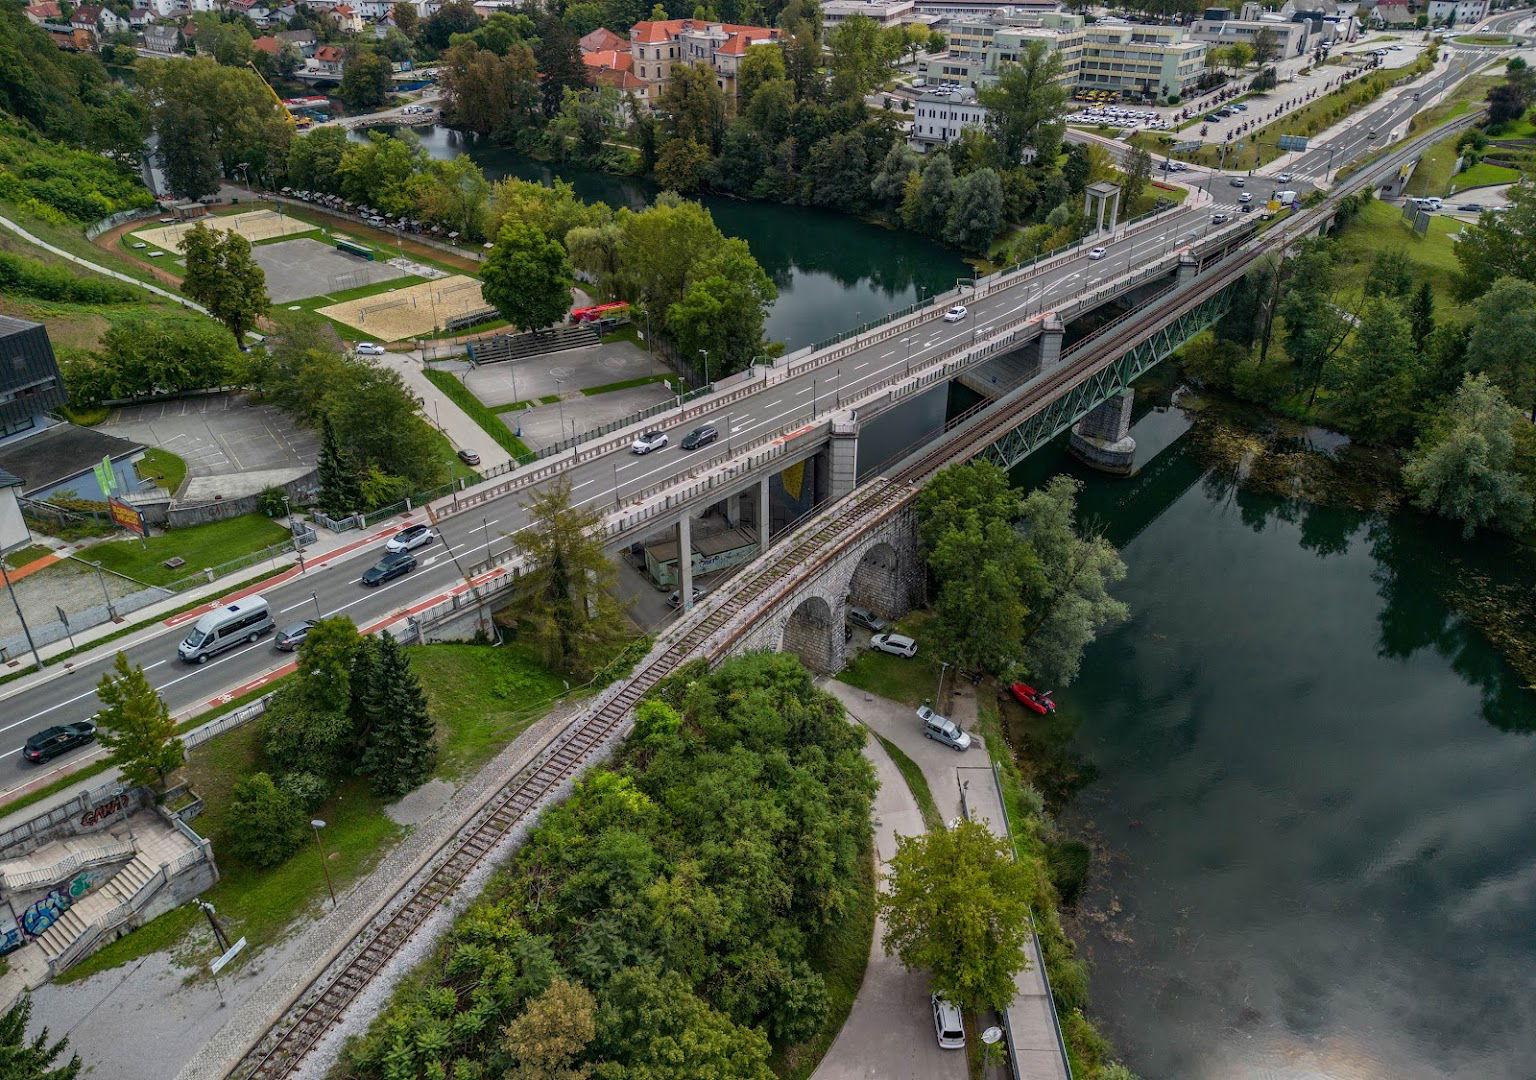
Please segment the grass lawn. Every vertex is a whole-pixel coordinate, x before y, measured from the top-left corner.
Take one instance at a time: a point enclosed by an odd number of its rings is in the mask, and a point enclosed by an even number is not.
[[[585,396],[590,396],[668,381],[675,377],[669,374],[655,374],[582,389],[581,393]]]
[[[871,731],[874,736],[899,770],[919,807],[926,828],[931,831],[943,828],[943,821],[926,779],[920,767],[896,745],[887,739]]]
[[[1522,175],[1518,169],[1484,163],[1477,163],[1453,178],[1455,186],[1459,191],[1477,187],[1516,183]]]
[[[433,432],[439,444],[438,456],[447,461],[451,477],[455,481],[463,478],[471,483],[477,483],[481,478],[480,473],[472,467],[466,465],[458,458],[456,449],[443,433],[434,428]]]
[[[922,650],[910,659],[862,648],[837,676],[838,680],[860,689],[916,707],[932,700],[937,687],[939,667],[927,659]],[[914,612],[897,623],[896,630],[916,638],[918,626],[932,615],[926,612]]]
[[[1418,196],[1443,196],[1447,191],[1458,155],[1455,145],[1456,139],[1448,139],[1433,145],[1422,155],[1405,190],[1407,194]]]
[[[641,338],[637,327],[631,323],[620,327],[609,333],[601,335],[600,341],[604,344],[620,342],[628,342],[643,349],[647,346]]]
[[[1416,288],[1420,281],[1428,279],[1435,291],[1437,314],[1458,309],[1459,305],[1452,293],[1452,278],[1461,269],[1455,257],[1455,242],[1451,237],[1464,226],[1456,219],[1432,215],[1428,233],[1421,238],[1403,221],[1399,207],[1373,200],[1338,236],[1341,277],[1361,284],[1378,252],[1402,250],[1412,268]]]
[[[1452,39],[1455,43],[1467,45],[1503,45],[1508,44],[1512,41],[1507,35],[1499,34],[1470,34],[1456,37]]]
[[[774,1073],[784,1080],[804,1080],[811,1075],[844,1025],[865,974],[874,931],[876,909],[874,855],[872,849],[861,862],[862,869],[854,904],[808,951],[807,960],[812,969],[823,976],[828,996],[827,1016],[821,1032],[805,1042],[776,1050],[769,1063]]]
[[[505,450],[521,463],[534,459],[532,453],[497,416],[494,412],[465,387],[452,373],[426,367],[424,374],[429,380],[473,420]]]
[[[535,402],[527,400],[522,401],[516,401],[496,406],[491,408],[492,412],[498,415],[510,412],[522,411],[534,406]]]
[[[152,480],[175,496],[185,480],[187,469],[185,460],[166,450],[151,447],[147,450],[144,457],[136,465],[136,470],[142,479]]]
[[[75,556],[88,561],[98,561],[106,568],[138,581],[153,585],[168,585],[207,568],[211,568],[282,542],[289,538],[288,530],[274,521],[259,514],[248,514],[225,520],[176,530],[141,540],[110,541],[92,545]],[[185,559],[184,565],[170,571],[161,564],[174,557]]]
[[[41,545],[28,545],[11,551],[3,557],[6,566],[12,569],[17,569],[50,553],[51,549]]]

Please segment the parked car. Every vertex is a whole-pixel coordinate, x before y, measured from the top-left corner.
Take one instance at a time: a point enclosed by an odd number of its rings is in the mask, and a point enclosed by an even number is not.
[[[660,431],[648,431],[643,433],[634,440],[630,451],[637,455],[644,455],[668,445],[669,440],[667,435]]]
[[[481,463],[481,459],[477,452],[467,449],[461,449],[457,451],[457,456],[462,463],[468,466],[477,466]]]
[[[931,1006],[938,1045],[942,1049],[965,1049],[965,1036],[960,1010],[953,1004],[935,993],[931,998]]]
[[[971,743],[970,736],[964,732],[950,719],[934,712],[931,708],[925,705],[918,708],[917,715],[922,722],[925,737],[935,740],[959,752],[967,751]]]
[[[1088,257],[1092,262],[1104,258],[1107,253],[1106,248],[1101,246],[1095,248],[1090,251]]]
[[[65,725],[49,727],[27,738],[22,753],[24,760],[35,763],[45,762],[69,750],[94,741],[96,736],[96,724],[89,722],[78,722]]]
[[[968,315],[968,311],[966,307],[962,305],[957,305],[947,310],[943,317],[943,321],[952,323],[964,320]]]
[[[847,621],[878,633],[883,633],[889,630],[889,626],[887,622],[865,608],[850,605],[847,612]]]
[[[358,344],[355,351],[358,355],[377,356],[381,356],[385,354],[385,349],[381,344],[369,342],[363,342]]]
[[[667,603],[669,608],[676,609],[681,606],[681,594],[680,590],[675,590],[668,595]],[[705,595],[705,590],[697,586],[693,586],[691,592],[693,604],[697,604]]]
[[[706,424],[688,433],[682,440],[680,445],[683,450],[691,450],[699,448],[715,441],[718,437],[719,432],[715,426]]]
[[[385,546],[387,551],[392,552],[411,551],[431,543],[436,539],[436,535],[429,526],[422,524],[416,524],[403,529],[388,541]]]
[[[387,553],[375,564],[363,573],[360,581],[366,586],[377,586],[396,577],[404,575],[414,569],[417,564],[415,557],[406,551]]]
[[[891,654],[907,658],[914,657],[917,650],[917,642],[908,636],[892,633],[875,634],[871,639],[870,646],[872,650]]]
[[[316,620],[307,620],[288,626],[277,634],[274,641],[275,648],[279,651],[290,652],[296,650],[316,624]]]
[[[1056,705],[1052,699],[1050,691],[1041,692],[1028,685],[1021,682],[1015,682],[1010,685],[1010,690],[1015,699],[1021,704],[1035,712],[1042,715],[1050,714],[1056,712]]]

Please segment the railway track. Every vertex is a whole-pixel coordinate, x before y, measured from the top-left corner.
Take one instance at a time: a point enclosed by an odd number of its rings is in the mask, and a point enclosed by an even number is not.
[[[943,441],[914,455],[892,475],[866,483],[824,519],[811,521],[764,565],[746,573],[723,600],[658,644],[631,678],[605,694],[487,802],[469,829],[448,839],[423,869],[381,904],[376,915],[353,941],[353,952],[338,957],[289,1004],[282,1015],[227,1074],[239,1080],[272,1080],[293,1075],[317,1043],[340,1022],[349,1005],[399,954],[407,942],[544,799],[582,771],[627,724],[635,705],[660,681],[695,656],[717,661],[754,627],[755,623],[873,525],[909,504],[927,478],[949,464],[969,458],[1123,352],[1235,280],[1262,251],[1259,240],[1251,240],[1210,273],[1151,298],[1145,308],[1112,322],[1068,351],[1059,364],[1010,403],[985,402],[949,423]]]

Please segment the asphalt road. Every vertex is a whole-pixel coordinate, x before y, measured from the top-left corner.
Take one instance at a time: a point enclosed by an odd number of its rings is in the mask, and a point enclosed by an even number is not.
[[[724,438],[756,438],[802,417],[829,412],[844,400],[908,367],[918,362],[1010,320],[1044,309],[1176,248],[1210,228],[1210,207],[1170,210],[1144,232],[1109,246],[1104,258],[1090,261],[1087,252],[1041,275],[1020,274],[1011,287],[970,303],[966,319],[948,324],[937,313],[905,337],[874,344],[832,365],[776,382],[750,398],[684,424],[658,416],[656,427],[668,433],[671,445],[642,458],[619,450],[567,469],[577,504],[602,506],[687,471],[692,457],[677,446],[687,431],[702,423],[715,423]],[[363,628],[384,624],[442,599],[463,580],[449,550],[467,567],[485,558],[487,544],[504,551],[504,538],[526,524],[519,494],[443,522],[443,540],[418,552],[419,569],[374,590],[360,585],[359,574],[374,561],[389,533],[408,523],[404,518],[368,533],[371,543],[263,591],[280,626],[317,615],[347,615]],[[119,644],[131,662],[142,665],[174,713],[205,704],[282,671],[292,659],[274,650],[269,637],[198,666],[183,665],[175,651],[196,615],[188,614],[125,639]],[[47,726],[91,718],[98,706],[94,686],[114,657],[109,653],[33,687],[8,694],[0,686],[0,752],[11,764],[0,766],[0,794],[36,776],[38,767],[23,764],[18,751],[26,736]],[[1377,141],[1358,133],[1343,137],[1335,165]],[[1409,99],[1389,107],[1396,120],[1372,119],[1368,126],[1381,130],[1413,113],[1417,105]],[[1235,206],[1241,192],[1219,180],[1211,185],[1220,210]],[[1458,64],[1424,91],[1456,78],[1469,64]],[[1469,62],[1474,69],[1488,62],[1484,54]],[[417,512],[408,522],[425,519]]]

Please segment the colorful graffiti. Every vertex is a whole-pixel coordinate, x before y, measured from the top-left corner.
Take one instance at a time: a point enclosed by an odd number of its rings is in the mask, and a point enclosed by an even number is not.
[[[13,924],[0,932],[0,956],[19,947],[23,943],[20,928]]]
[[[55,888],[42,898],[27,908],[21,915],[22,926],[28,935],[34,937],[43,933],[72,906],[73,901],[67,889]]]
[[[130,802],[126,793],[122,793],[92,808],[82,815],[80,822],[81,827],[90,827],[108,819],[129,807]]]

